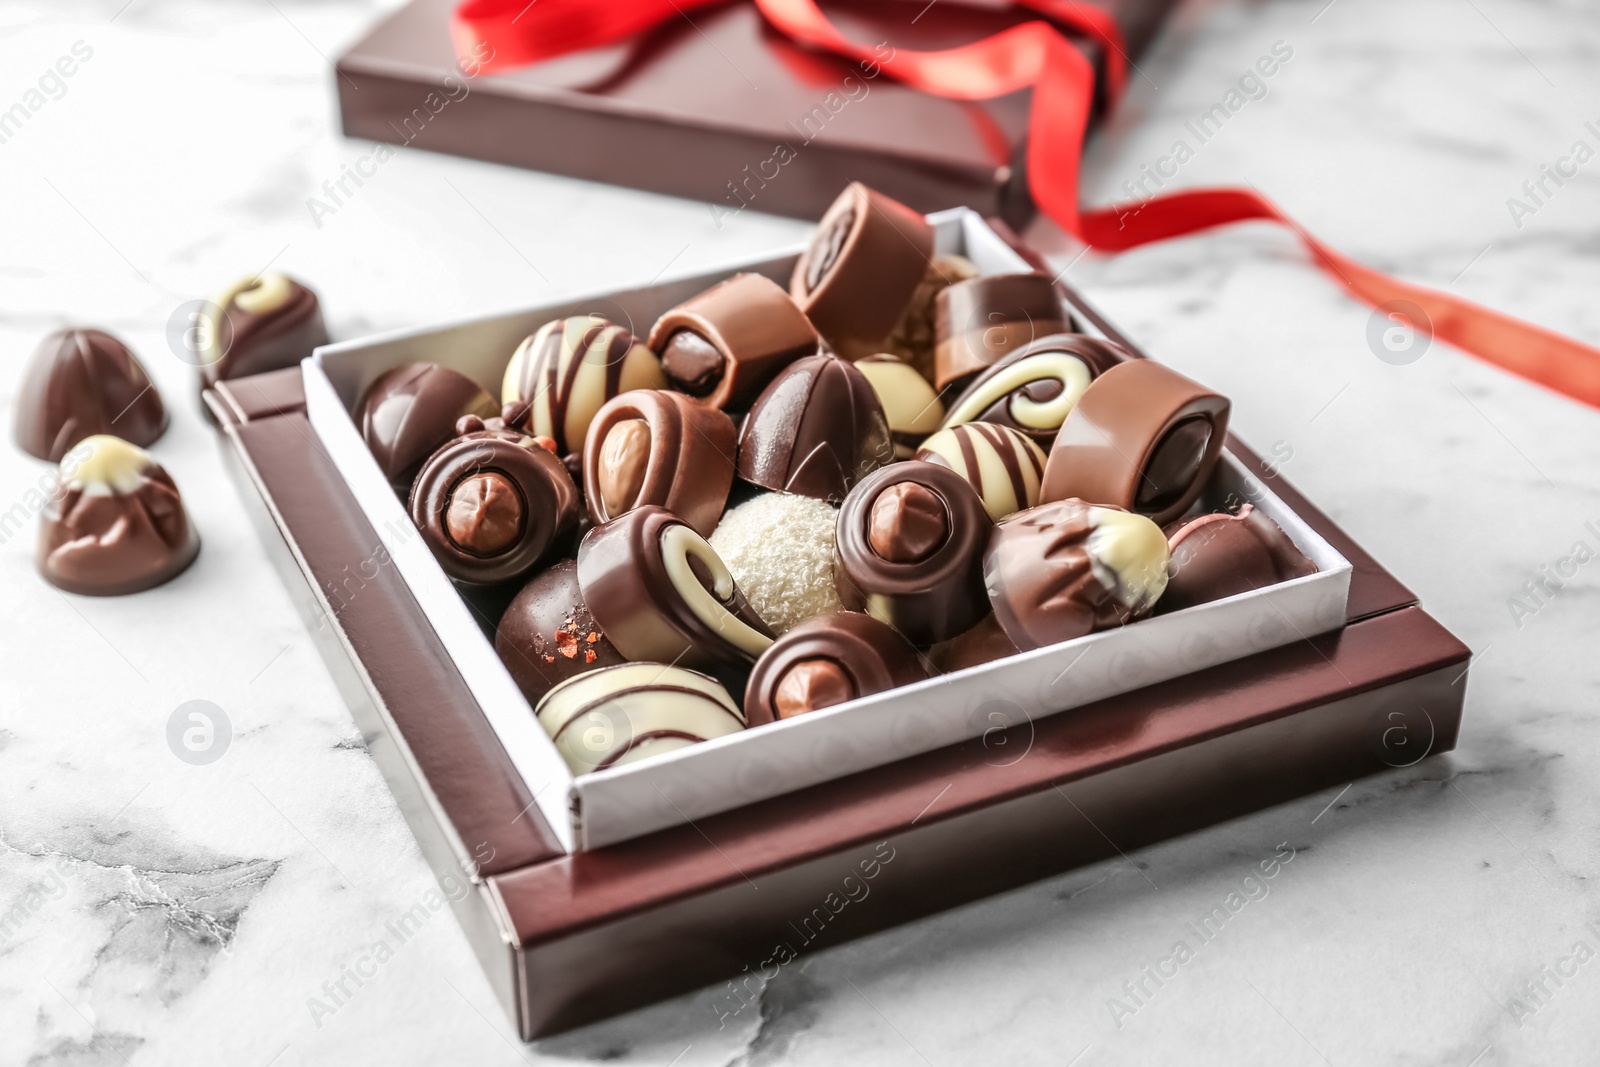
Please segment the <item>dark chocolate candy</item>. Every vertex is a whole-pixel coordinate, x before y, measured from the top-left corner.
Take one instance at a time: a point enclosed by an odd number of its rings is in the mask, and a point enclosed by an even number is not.
[[[724,563],[705,539],[682,520],[658,505],[643,505],[589,531],[581,543],[576,568],[584,599],[614,645],[629,659],[675,663],[697,669],[742,666],[756,659],[771,644],[773,633],[749,606]]]
[[[500,407],[487,391],[464,375],[434,363],[420,362],[395,367],[379,376],[360,398],[353,414],[364,440],[384,474],[399,493],[406,494],[421,464],[440,447],[457,436],[456,423],[466,415],[490,420]]]
[[[528,573],[574,532],[578,518],[578,492],[566,467],[552,452],[514,431],[487,430],[465,434],[443,446],[425,461],[412,487],[409,505],[411,517],[447,574],[467,583],[486,584],[510,580]]]
[[[626,329],[595,315],[562,318],[547,323],[520,344],[504,371],[501,400],[504,404],[527,403],[529,407],[522,425],[530,435],[554,439],[557,454],[564,457],[583,448],[590,422],[606,401],[628,390],[664,388],[666,384],[656,354]]]
[[[60,465],[62,491],[52,496],[42,514],[37,556],[37,569],[50,583],[66,591],[87,595],[119,595],[141,591],[164,583],[185,570],[199,554],[199,537],[189,520],[176,485],[164,469],[139,448],[109,434],[87,438],[65,456]]]
[[[584,488],[590,518],[598,525],[640,505],[655,504],[666,508],[703,536],[709,536],[722,515],[734,479],[735,431],[732,420],[724,412],[699,404],[682,394],[658,390],[635,390],[608,401],[591,423],[584,451]]]
[[[317,296],[311,289],[283,274],[270,272],[242,279],[212,300],[214,308],[202,325],[204,336],[200,369],[201,388],[207,388],[222,380],[231,380],[294,366],[312,354],[313,349],[329,341]]]
[[[1041,500],[1078,499],[1146,514],[1160,525],[1184,513],[1200,493],[1220,458],[1230,411],[1230,401],[1162,365],[1148,360],[1133,360],[1108,369],[1090,384],[1062,425],[1047,461],[1041,493]]]
[[[606,636],[583,599],[574,560],[563,559],[534,577],[516,596],[501,617],[495,635],[496,652],[530,704],[536,704],[554,685],[581,673],[625,662],[624,658]]]
[[[739,477],[762,487],[836,502],[842,499],[861,478],[894,459],[894,447],[884,410],[867,378],[851,364],[832,355],[815,355],[800,360],[784,370],[761,394],[743,423],[738,444],[737,466]]]
[[[1001,360],[1050,335],[1071,332],[1077,328],[1048,275],[1036,273],[977,276],[940,290],[935,303],[935,385],[941,390],[994,366]]]
[[[748,724],[753,726],[801,714],[906,685],[931,677],[928,664],[904,636],[884,623],[864,613],[847,611],[816,617],[798,625],[776,641],[757,661],[745,692],[744,707]]]
[[[1316,567],[1273,520],[1251,504],[1245,504],[1237,514],[1206,514],[1183,524],[1169,536],[1170,562],[1168,584],[1157,606],[1163,614],[1317,572]]]
[[[1014,515],[997,525],[984,557],[984,578],[997,623],[1019,649],[1030,649],[1069,640],[1126,623],[1148,613],[1166,586],[1168,557],[1167,540],[1159,527],[1143,515],[1069,499],[1044,504]]]
[[[568,680],[549,691],[535,709],[539,721],[574,774],[583,774],[626,764],[744,729],[744,713],[719,681],[680,666],[655,663],[627,663],[593,671]]]
[[[666,312],[653,326],[649,336],[650,345],[662,354],[662,369],[670,386],[714,408],[744,410],[779,372],[799,358],[817,352],[818,335],[797,305],[780,286],[760,274],[739,273]]]
[[[914,459],[948,466],[968,481],[981,498],[990,517],[997,521],[1037,503],[1046,455],[1029,437],[1008,427],[990,423],[964,423],[944,429],[928,438],[915,454]]]
[[[74,445],[91,436],[113,434],[141,448],[155,442],[166,429],[168,417],[161,397],[140,362],[119,339],[99,329],[71,328],[52,332],[36,347],[17,394],[13,432],[18,446],[32,456],[58,463]]]
[[[920,214],[856,181],[846,188],[822,218],[812,242],[795,264],[789,291],[833,351],[852,361],[885,349],[885,341],[903,317],[926,274],[933,254],[933,229]]]
[[[1040,338],[1010,354],[974,378],[950,404],[944,422],[945,427],[978,421],[1006,426],[1029,435],[1041,448],[1050,449],[1061,425],[1093,380],[1110,368],[1133,357],[1118,345],[1077,334],[1057,334]]]
[[[983,584],[983,550],[994,527],[980,499],[963,477],[945,466],[913,460],[888,466],[864,478],[842,503],[837,530],[835,579],[841,601],[847,608],[864,611],[898,630],[918,646],[948,639],[974,625],[989,610]]]

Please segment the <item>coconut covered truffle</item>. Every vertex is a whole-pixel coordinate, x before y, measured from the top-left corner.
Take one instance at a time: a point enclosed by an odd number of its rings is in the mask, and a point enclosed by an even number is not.
[[[837,513],[833,507],[815,498],[775,492],[761,495],[726,512],[709,541],[726,564],[755,613],[779,636],[807,618],[842,610],[834,579],[834,550]]]

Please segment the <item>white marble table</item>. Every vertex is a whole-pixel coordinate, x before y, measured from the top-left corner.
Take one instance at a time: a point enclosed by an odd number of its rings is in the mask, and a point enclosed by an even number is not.
[[[1585,568],[1531,617],[1515,618],[1509,601],[1580,540],[1600,548],[1600,416],[1438,345],[1407,367],[1380,362],[1366,345],[1368,313],[1328,284],[1286,234],[1257,225],[1106,260],[1084,256],[1046,225],[1033,234],[1093,299],[1159,357],[1233,396],[1238,430],[1403,579],[1478,652],[1459,751],[827,952],[787,969],[753,1010],[718,1028],[708,990],[524,1049],[516,1041],[453,920],[436,917],[329,1015],[310,1006],[433,882],[257,542],[190,398],[190,368],[169,356],[163,329],[174,306],[271,262],[316,283],[340,337],[525,301],[570,289],[695,267],[797,238],[801,224],[746,212],[718,231],[706,206],[414,152],[401,153],[334,215],[312,222],[306,199],[369,148],[337,137],[330,57],[380,14],[380,4],[322,3],[13,2],[0,9],[0,110],[11,106],[79,40],[93,55],[0,149],[0,398],[8,412],[23,360],[41,334],[68,320],[102,323],[142,352],[177,415],[155,453],[181,483],[206,543],[195,569],[163,590],[125,600],[68,600],[34,578],[31,532],[0,543],[0,952],[0,1064],[627,1063],[1408,1064],[1593,1063],[1600,1029],[1600,661],[1600,565]],[[1576,4],[1453,0],[1253,2],[1190,2],[1133,79],[1130,98],[1090,154],[1089,197],[1109,200],[1278,40],[1294,56],[1169,185],[1251,181],[1348,254],[1580,336],[1600,341],[1600,161],[1516,220],[1506,202],[1581,139],[1600,148],[1600,14]],[[1110,1001],[1278,848],[1294,855],[1262,897],[1131,1015]],[[207,767],[180,762],[165,741],[169,715],[191,698],[216,702],[232,722],[231,747]],[[44,468],[0,447],[0,513],[25,498]]]

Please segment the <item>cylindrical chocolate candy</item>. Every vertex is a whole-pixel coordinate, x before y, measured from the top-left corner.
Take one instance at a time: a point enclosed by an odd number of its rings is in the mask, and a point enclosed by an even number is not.
[[[927,272],[933,253],[933,230],[924,218],[910,208],[855,181],[846,188],[822,217],[812,241],[797,261],[790,283],[790,293],[834,352],[850,361],[884,350],[886,339],[904,315]]]
[[[51,333],[37,345],[17,393],[13,433],[19,448],[38,458],[58,464],[72,447],[90,436],[113,434],[141,448],[155,442],[167,428],[167,409],[143,366],[123,342],[103,330],[71,327]]]
[[[1132,356],[1118,345],[1079,334],[1053,334],[1034,341],[982,372],[950,403],[943,425],[947,427],[976,421],[989,422],[1009,427],[1030,436],[1042,449],[1049,450],[1062,424],[1096,376]]]
[[[761,487],[837,502],[863,477],[894,459],[894,448],[885,412],[866,376],[850,363],[830,354],[805,357],[787,368],[761,394],[744,421],[738,443],[737,468],[740,477]]]
[[[1020,432],[998,424],[980,422],[956,425],[940,431],[927,439],[916,453],[914,459],[948,466],[962,476],[978,494],[991,518],[997,521],[1037,503],[1046,455],[1032,440]]]
[[[697,403],[682,394],[661,390],[634,390],[607,401],[591,423],[584,449],[584,488],[589,514],[595,524],[602,524],[635,507],[648,504],[662,505],[703,536],[709,536],[721,517],[733,481],[736,437],[733,421],[721,411]]]
[[[555,685],[578,674],[626,662],[624,658],[606,636],[582,597],[574,560],[564,559],[533,577],[502,614],[496,630],[495,647],[498,655],[530,704],[535,704]]]
[[[755,660],[773,641],[771,630],[751,609],[726,566],[706,540],[682,520],[658,505],[643,505],[588,531],[578,553],[577,573],[585,601],[615,646],[630,659],[675,663],[697,669],[743,666]]]
[[[807,620],[780,638],[758,660],[746,688],[744,706],[748,724],[754,726],[824,708],[916,682],[931,677],[927,661],[903,635],[881,621],[861,612],[843,611]]]
[[[1045,336],[1077,330],[1050,277],[1039,272],[981,276],[959,282],[940,291],[935,304],[935,385],[941,390],[981,372]]]
[[[1199,495],[1221,456],[1231,406],[1228,399],[1151,360],[1133,360],[1109,369],[1090,384],[1064,422],[1048,458],[1041,493],[1042,501],[1075,498],[1149,515],[1159,526],[1183,514]]]
[[[898,460],[910,458],[922,440],[939,429],[945,417],[945,409],[933,387],[912,365],[892,355],[878,354],[857,361],[853,364],[867,379],[884,409]]]
[[[488,392],[467,376],[434,363],[418,362],[395,367],[379,376],[363,394],[355,409],[355,420],[370,451],[393,486],[405,495],[419,468],[432,453],[456,436],[455,424],[466,414],[484,419],[493,418],[500,407]]]
[[[1271,518],[1251,504],[1245,504],[1237,514],[1210,513],[1187,522],[1169,535],[1170,558],[1168,584],[1157,609],[1164,613],[1227,597],[1317,572],[1317,568]]]
[[[310,288],[276,271],[242,279],[211,300],[212,307],[199,321],[201,341],[198,353],[201,389],[208,388],[221,380],[230,380],[295,366],[329,340],[316,294]]]
[[[1168,547],[1163,531],[1145,516],[1070,499],[1047,503],[1017,514],[998,524],[985,552],[984,577],[997,624],[1018,648],[1025,650],[1070,640],[1132,621],[1150,612],[1167,583]]]
[[[586,673],[552,688],[537,705],[536,716],[574,775],[600,771],[743,730],[744,713],[722,685],[713,679],[682,667],[656,663],[628,663]]]
[[[838,518],[835,580],[844,607],[863,611],[892,626],[919,647],[946,639],[971,627],[989,611],[983,579],[983,552],[994,526],[980,499],[969,483],[949,467],[913,460],[891,465],[867,477],[846,497]]]
[[[810,322],[784,289],[760,274],[739,273],[666,312],[652,327],[648,343],[660,354],[662,370],[670,387],[716,409],[744,410],[779,372],[799,358],[817,351],[818,335]]]
[[[446,573],[463,582],[488,585],[526,575],[574,532],[578,519],[578,491],[566,467],[552,452],[517,432],[488,430],[464,434],[437,450],[423,465],[412,487],[409,506],[411,517]]]
[[[629,331],[598,316],[584,315],[549,321],[519,345],[504,371],[501,400],[506,404],[525,402],[531,406],[524,419],[530,435],[554,439],[561,458],[582,448],[590,422],[606,401],[628,390],[662,388],[666,385],[656,354]]]

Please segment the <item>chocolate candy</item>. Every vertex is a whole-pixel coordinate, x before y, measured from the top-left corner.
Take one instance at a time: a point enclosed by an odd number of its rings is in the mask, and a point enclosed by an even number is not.
[[[924,218],[904,205],[857,182],[851,183],[824,214],[811,243],[798,259],[790,283],[790,293],[834,352],[851,361],[884,350],[886,339],[905,314],[927,272],[933,252],[933,231]]]
[[[983,371],[1040,338],[1077,329],[1049,276],[1038,273],[977,276],[947,287],[938,294],[934,317],[936,334],[934,384],[940,389]]]
[[[709,541],[725,562],[754,611],[779,636],[808,618],[842,609],[833,578],[837,512],[831,505],[813,498],[783,493],[763,493],[727,511]]]
[[[1162,614],[1317,572],[1317,568],[1271,518],[1248,503],[1236,514],[1208,514],[1187,522],[1168,537],[1171,557],[1167,586],[1158,605]]]
[[[495,416],[500,407],[487,391],[464,375],[433,363],[416,362],[389,369],[368,387],[355,407],[354,418],[368,447],[383,472],[397,491],[406,494],[420,466],[432,453],[456,436],[455,425],[463,416],[472,415],[484,420]]]
[[[1048,501],[1074,497],[1149,515],[1159,525],[1183,514],[1203,489],[1221,455],[1230,409],[1230,401],[1168,368],[1148,360],[1133,360],[1107,370],[1088,387],[1063,423],[1046,464],[1040,499]]]
[[[501,400],[506,404],[526,402],[530,405],[525,424],[530,435],[554,439],[558,456],[565,456],[583,447],[591,420],[606,401],[628,390],[664,388],[666,382],[655,354],[627,330],[593,315],[558,319],[545,324],[518,346],[504,372]]]
[[[295,366],[329,340],[315,292],[278,271],[242,279],[212,299],[216,311],[202,320],[201,389],[215,385],[217,381],[235,379]]]
[[[120,340],[99,329],[69,328],[52,332],[36,347],[17,394],[14,433],[18,446],[35,457],[58,464],[70,448],[89,436],[115,434],[136,446],[149,446],[165,431],[168,417],[163,401],[140,362]]]
[[[626,662],[622,655],[608,639],[583,600],[574,561],[565,558],[536,576],[518,593],[499,620],[494,640],[498,655],[530,704],[535,704],[554,686],[578,674]]]
[[[198,555],[199,541],[172,478],[140,448],[110,435],[96,435],[83,440],[62,459],[60,470],[63,490],[51,498],[42,516],[36,564],[41,575],[58,588],[83,595],[119,595],[142,591],[166,582],[185,570]]]
[[[739,273],[666,312],[652,327],[648,342],[661,356],[662,369],[670,386],[713,408],[744,409],[781,370],[799,358],[817,351],[818,335],[797,305],[781,287],[762,275]]]
[[[925,660],[900,632],[864,613],[842,611],[803,622],[773,644],[756,663],[745,692],[744,707],[748,724],[754,726],[795,716],[917,682],[931,676]]]
[[[949,407],[944,426],[980,421],[1003,425],[1027,434],[1042,448],[1049,449],[1063,423],[1094,378],[1132,356],[1118,345],[1077,334],[1057,334],[1040,338],[1005,357],[971,381]]]
[[[848,362],[829,354],[804,358],[785,369],[762,393],[744,421],[738,443],[737,468],[739,477],[766,488],[833,501],[841,500],[860,479],[893,459],[894,449],[885,412],[865,375]]]
[[[925,380],[931,383],[935,376],[934,354],[936,337],[935,314],[938,294],[950,285],[978,276],[979,270],[964,257],[952,254],[935,254],[900,321],[883,344],[883,351],[911,364]]]
[[[656,390],[637,390],[621,394],[606,403],[591,422],[584,450],[584,486],[589,515],[597,526],[639,505],[654,504],[667,508],[703,536],[708,536],[718,524],[734,479],[735,431],[732,420],[724,412],[698,404],[682,394]]]
[[[1018,653],[1019,649],[1000,626],[992,612],[972,628],[954,637],[929,647],[927,654],[935,669],[943,674],[989,663]]]
[[[426,460],[412,487],[409,506],[411,517],[447,574],[466,583],[487,584],[509,580],[527,573],[574,532],[578,518],[578,492],[566,467],[552,452],[517,432],[488,430],[465,434],[449,442]]]
[[[589,672],[568,680],[550,690],[537,705],[537,718],[575,775],[631,763],[744,729],[744,714],[722,685],[710,677],[680,667],[653,663],[629,663]]]
[[[841,601],[849,609],[862,610],[900,631],[919,646],[947,639],[971,627],[989,610],[984,590],[983,555],[993,524],[978,496],[959,474],[947,467],[915,460],[891,465],[865,478],[847,497],[839,513],[835,580]]]
[[[997,521],[1015,512],[1037,504],[1045,456],[1044,452],[1026,436],[1010,428],[990,423],[966,423],[942,430],[926,440],[915,455],[915,459],[947,466],[962,476],[978,494],[991,518]]]
[[[576,568],[584,599],[615,646],[629,659],[676,663],[693,668],[740,667],[754,660],[772,643],[772,632],[750,607],[723,561],[699,533],[661,506],[644,505],[591,530],[582,540]]]
[[[945,417],[944,406],[928,381],[910,364],[890,355],[872,355],[856,361],[854,365],[868,380],[883,407],[891,433],[897,459],[909,459],[919,443],[939,428]]]
[[[1093,506],[1075,498],[1048,503],[1017,514],[997,525],[984,557],[983,574],[997,623],[1018,648],[1025,650],[1065,641],[1126,623],[1149,612],[1167,583],[1168,547],[1162,531],[1147,517],[1114,508]]]

